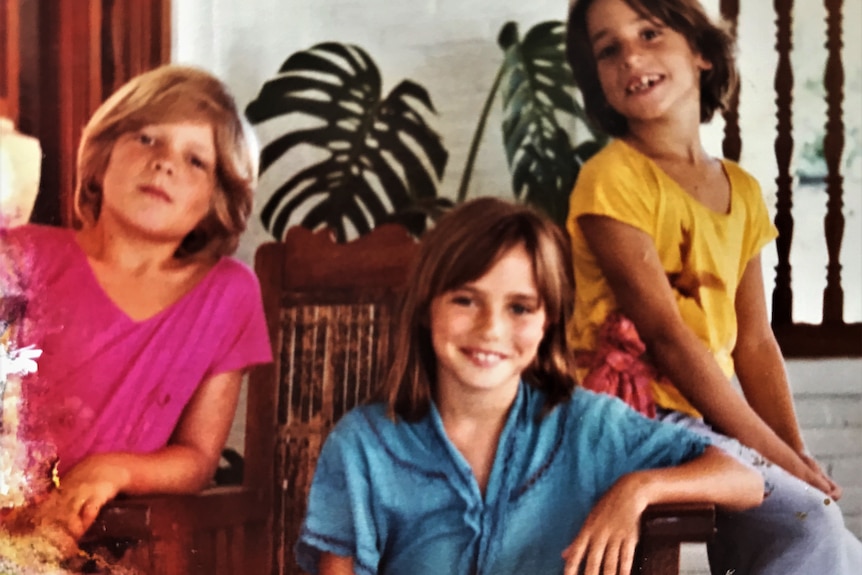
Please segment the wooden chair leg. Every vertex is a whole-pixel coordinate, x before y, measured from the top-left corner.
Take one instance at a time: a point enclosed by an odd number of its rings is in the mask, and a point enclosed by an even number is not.
[[[707,542],[713,537],[715,528],[715,507],[710,504],[672,504],[650,506],[644,513],[641,524],[641,535],[632,572],[636,575],[678,575],[680,567],[680,545],[684,542]]]
[[[642,543],[638,548],[632,575],[675,575],[679,573],[680,563],[680,542],[669,540]]]

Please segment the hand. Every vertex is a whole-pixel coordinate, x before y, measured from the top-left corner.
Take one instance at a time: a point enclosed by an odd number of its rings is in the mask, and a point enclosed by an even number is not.
[[[806,481],[810,484],[822,490],[834,500],[837,501],[841,498],[843,492],[841,487],[830,478],[822,469],[814,458],[804,452],[798,452],[799,456],[806,465],[815,478],[816,483],[810,481]]]
[[[37,526],[41,526],[52,532],[58,529],[76,541],[85,533],[95,520],[103,505],[118,494],[126,473],[125,469],[115,463],[110,453],[87,457],[61,478],[60,487],[38,506],[36,513]]]
[[[645,499],[640,496],[640,491],[631,476],[626,476],[619,481],[602,497],[589,514],[581,530],[571,545],[564,550],[562,555],[565,560],[565,575],[578,575],[581,564],[585,564],[583,575],[605,575],[630,574],[634,560],[635,548],[638,541],[641,515],[647,504]]]

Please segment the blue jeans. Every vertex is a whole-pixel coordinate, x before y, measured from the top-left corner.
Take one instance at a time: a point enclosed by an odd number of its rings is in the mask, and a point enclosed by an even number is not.
[[[736,459],[762,473],[765,485],[765,497],[761,506],[742,512],[718,512],[716,519],[717,535],[708,547],[711,574],[716,575],[862,575],[862,543],[846,528],[838,505],[825,494],[770,462],[754,450],[744,446],[736,440],[716,432],[702,420],[675,411],[659,409],[656,418],[662,421],[680,425],[710,439],[712,443]]]

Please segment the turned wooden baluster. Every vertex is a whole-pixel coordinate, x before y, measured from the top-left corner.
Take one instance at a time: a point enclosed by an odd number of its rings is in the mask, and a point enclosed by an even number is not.
[[[741,86],[738,81],[734,88],[723,116],[725,122],[722,152],[724,157],[738,162],[741,156],[741,137],[739,125],[739,99]],[[720,11],[723,18],[730,24],[732,34],[736,39],[739,13],[739,0],[720,0]]]
[[[774,222],[779,231],[777,242],[778,262],[776,269],[776,286],[773,292],[773,311],[772,322],[773,326],[793,324],[792,311],[793,295],[791,285],[791,268],[789,257],[792,240],[794,224],[792,213],[792,177],[790,173],[790,165],[793,148],[792,127],[792,107],[793,73],[790,61],[790,54],[792,46],[792,16],[793,2],[789,0],[774,0],[776,16],[776,49],[778,53],[778,63],[774,84],[776,95],[777,113],[777,134],[774,146],[778,170],[776,180],[777,188],[777,213]]]
[[[844,127],[842,116],[844,73],[841,57],[842,37],[842,0],[825,0],[826,13],[828,58],[824,79],[827,104],[827,113],[826,132],[824,140],[824,154],[828,170],[826,181],[826,187],[828,196],[827,213],[824,219],[824,229],[828,253],[827,284],[823,294],[823,325],[843,324],[843,294],[841,274],[840,254],[845,224],[845,219],[842,210],[843,203],[842,192],[843,177],[841,173],[840,165],[844,144]]]

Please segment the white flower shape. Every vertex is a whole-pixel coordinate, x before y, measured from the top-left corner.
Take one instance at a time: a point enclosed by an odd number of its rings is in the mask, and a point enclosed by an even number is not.
[[[6,344],[0,343],[0,383],[6,382],[8,375],[25,375],[37,372],[37,364],[36,360],[41,356],[42,350],[36,348],[32,345],[18,349],[9,349]]]

